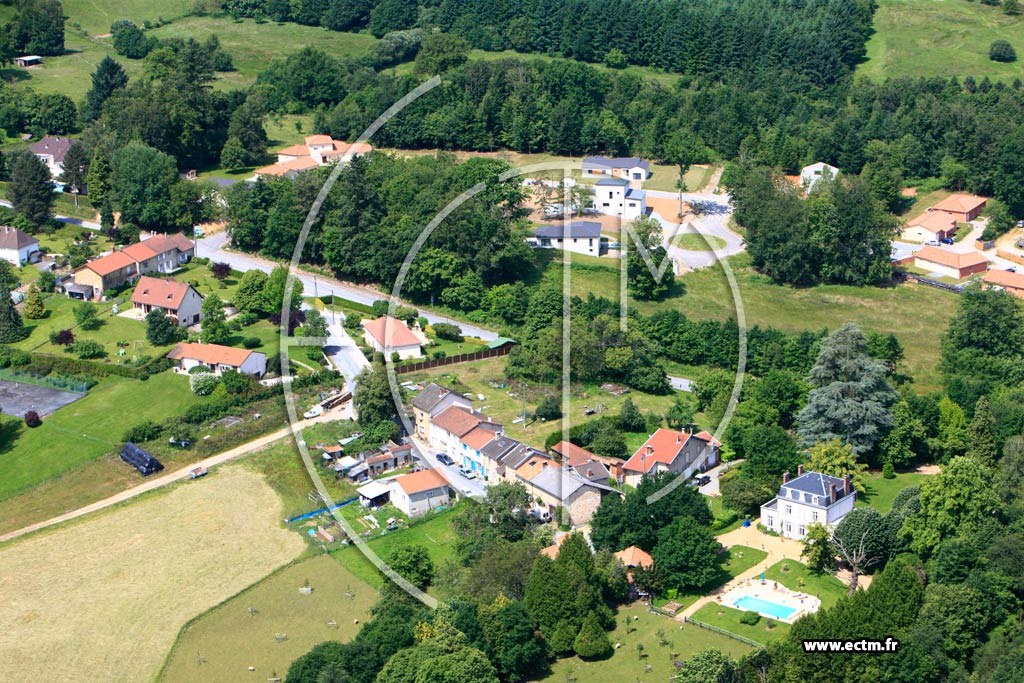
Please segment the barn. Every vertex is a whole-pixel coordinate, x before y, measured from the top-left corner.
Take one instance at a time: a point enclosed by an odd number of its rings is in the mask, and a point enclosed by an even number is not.
[[[128,464],[134,467],[144,476],[148,476],[164,469],[163,465],[154,457],[144,450],[131,442],[126,442],[123,447],[120,454],[120,458]]]

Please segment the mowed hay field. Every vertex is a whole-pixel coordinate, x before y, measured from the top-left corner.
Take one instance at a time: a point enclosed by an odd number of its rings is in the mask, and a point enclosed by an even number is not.
[[[328,639],[346,641],[354,637],[360,627],[354,620],[365,621],[378,595],[377,591],[352,574],[331,556],[321,555],[291,565],[275,573],[188,624],[180,636],[159,678],[162,683],[230,683],[271,677],[275,673],[283,677],[290,663],[314,645]],[[308,595],[298,592],[307,580],[314,591]],[[277,641],[274,634],[287,634],[287,640]],[[250,606],[258,610],[252,615],[248,614]],[[336,621],[337,627],[329,626],[329,621]],[[249,665],[255,667],[255,674],[248,670]]]
[[[970,74],[979,80],[984,76],[1009,82],[1018,77],[1024,78],[1024,61],[1001,63],[990,60],[988,55],[990,44],[996,39],[1008,40],[1020,56],[1024,50],[1024,16],[1006,16],[1000,8],[966,0],[880,0],[874,19],[874,33],[866,45],[867,60],[857,68],[857,74],[879,81],[888,77],[955,76],[962,79]]]
[[[38,681],[94,681],[135,683],[153,680],[183,623],[247,587],[297,556],[304,548],[303,540],[281,526],[281,506],[277,496],[258,474],[238,466],[220,469],[201,480],[185,482],[167,492],[157,493],[57,531],[31,537],[0,548],[0,624],[0,658],[3,680]]]

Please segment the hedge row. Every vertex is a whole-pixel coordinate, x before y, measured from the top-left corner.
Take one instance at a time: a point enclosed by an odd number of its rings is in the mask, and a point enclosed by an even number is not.
[[[8,348],[0,348],[0,367],[10,367],[29,368],[43,376],[54,370],[66,375],[86,374],[96,378],[111,375],[146,380],[150,375],[160,373],[174,366],[174,361],[163,357],[153,358],[137,366],[131,366],[102,363],[71,357],[29,352]]]

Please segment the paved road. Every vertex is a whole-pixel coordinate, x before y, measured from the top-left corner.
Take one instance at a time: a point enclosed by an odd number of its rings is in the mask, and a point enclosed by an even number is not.
[[[330,324],[328,328],[329,338],[327,343],[323,348],[324,353],[333,366],[345,376],[348,391],[355,392],[356,378],[363,369],[371,367],[371,365],[357,345],[340,324]]]
[[[486,484],[479,479],[469,479],[462,475],[456,466],[448,466],[438,461],[434,452],[425,442],[413,435],[410,439],[421,461],[441,473],[444,478],[463,496],[482,498],[485,493]]]
[[[293,428],[289,426],[266,435],[227,451],[223,452],[186,466],[181,469],[147,480],[143,483],[107,498],[40,522],[0,535],[0,543],[89,514],[126,501],[145,493],[188,478],[190,470],[200,466],[210,468],[230,461],[251,453],[279,440],[293,435]],[[345,410],[350,411],[351,401],[339,410],[331,411],[317,418],[302,421],[296,426],[304,428],[316,423],[345,419]]]
[[[725,463],[723,463],[707,471],[705,474],[711,477],[711,481],[698,489],[700,493],[710,496],[717,496],[721,495],[719,481],[719,477],[730,469],[742,463],[742,458]]]
[[[221,232],[197,240],[197,256],[228,263],[237,270],[243,271],[256,269],[269,273],[278,263],[267,259],[226,249],[228,238],[227,233]],[[334,293],[361,304],[370,305],[375,301],[386,298],[386,295],[367,287],[363,287],[325,277],[300,272],[297,276],[303,285],[305,295],[312,296],[314,292],[322,295]],[[491,341],[499,337],[495,332],[461,321],[454,321],[447,317],[434,314],[417,307],[430,322],[452,322],[458,325],[466,335],[479,338],[485,341]]]
[[[676,215],[664,216],[656,210],[651,214],[661,222],[665,233],[665,248],[675,264],[684,264],[691,269],[712,266],[722,257],[734,255],[743,251],[745,247],[743,238],[730,230],[727,226],[731,210],[728,194],[696,193],[683,193],[683,199],[692,205],[699,204],[704,207],[701,215],[685,219],[687,223],[678,228],[674,220]],[[672,245],[671,240],[676,234],[697,233],[699,228],[700,233],[720,238],[726,245],[716,252],[684,250]],[[648,197],[678,201],[679,194],[671,192],[647,190]],[[690,222],[693,227],[687,227]]]
[[[95,222],[79,218],[60,215],[55,215],[54,217],[57,221],[76,225],[94,230],[100,230],[101,228],[100,224]],[[0,206],[4,206],[9,208],[13,208],[12,203],[6,200],[0,200]]]

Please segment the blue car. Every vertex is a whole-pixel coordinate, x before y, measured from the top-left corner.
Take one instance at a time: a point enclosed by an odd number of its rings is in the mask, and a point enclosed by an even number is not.
[[[943,244],[950,245],[954,244],[954,240],[951,238],[944,238],[939,241]]]

